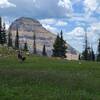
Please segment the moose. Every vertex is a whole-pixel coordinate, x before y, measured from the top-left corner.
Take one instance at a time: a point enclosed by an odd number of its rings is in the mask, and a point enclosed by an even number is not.
[[[26,59],[25,55],[24,57],[22,51],[18,51],[18,55],[17,55],[19,60],[22,62],[26,60]]]

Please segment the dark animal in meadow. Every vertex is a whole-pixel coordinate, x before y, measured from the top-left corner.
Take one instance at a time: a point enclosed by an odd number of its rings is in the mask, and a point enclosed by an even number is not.
[[[26,60],[26,56],[25,58],[19,50],[18,55],[18,59],[22,61],[25,61]]]

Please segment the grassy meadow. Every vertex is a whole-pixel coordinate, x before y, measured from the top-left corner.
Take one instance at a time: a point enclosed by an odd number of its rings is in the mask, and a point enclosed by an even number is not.
[[[0,100],[100,100],[100,63],[98,62],[87,62],[81,61],[81,63],[78,61],[70,61],[52,58],[41,57],[37,56],[27,56],[26,62],[20,63],[15,55],[11,56],[12,55],[8,55],[10,56],[0,57]]]

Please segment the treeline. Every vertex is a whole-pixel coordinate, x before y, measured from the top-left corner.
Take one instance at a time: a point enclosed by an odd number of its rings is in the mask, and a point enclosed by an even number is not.
[[[98,39],[99,43],[98,41],[97,52],[97,54],[94,53],[93,47],[89,45],[88,40],[87,33],[85,33],[85,42],[84,49],[82,53],[83,54],[79,54],[79,60],[93,61],[100,61],[100,39]]]
[[[12,35],[12,34],[9,28],[8,32],[7,30],[6,32],[6,27],[4,21],[3,23],[1,16],[0,19],[0,45],[3,46],[7,46],[8,48],[12,48],[16,50],[20,50],[27,51],[29,50],[28,47],[27,39],[26,41],[24,41],[23,49],[20,44],[19,30],[17,25],[16,28],[16,35],[14,39]],[[33,53],[36,54],[37,54],[36,46],[36,42],[34,41],[36,41],[36,37],[34,33],[33,35]],[[44,47],[43,45],[43,53],[41,54],[46,55],[45,45]]]

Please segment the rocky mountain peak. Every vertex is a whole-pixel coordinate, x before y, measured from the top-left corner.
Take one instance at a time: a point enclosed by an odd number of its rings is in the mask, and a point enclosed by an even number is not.
[[[43,27],[41,23],[40,25],[40,22],[35,19],[25,17],[21,17],[21,18],[16,19],[10,26],[9,30],[11,31],[13,37],[13,41],[15,40],[16,32],[17,27],[18,29],[20,38],[20,42],[22,45],[24,41],[22,40],[26,40],[28,44],[30,50],[32,51],[33,47],[33,35],[35,32],[36,38],[36,44],[38,53],[41,54],[44,44],[46,46],[46,50],[48,55],[52,55],[53,44],[55,40],[56,36],[56,35],[50,32]],[[67,43],[68,48],[68,52],[70,52],[74,54],[75,54],[77,53],[75,49],[73,48],[68,44]]]

